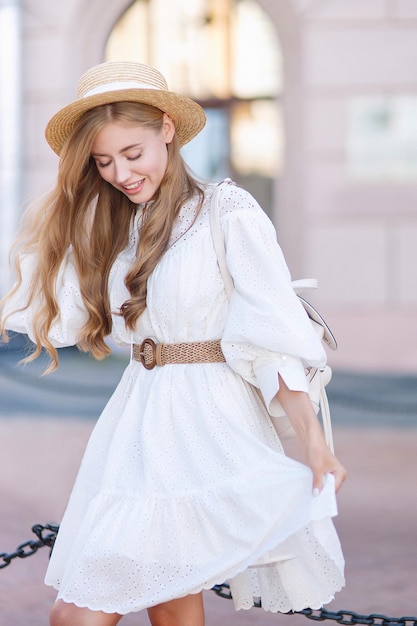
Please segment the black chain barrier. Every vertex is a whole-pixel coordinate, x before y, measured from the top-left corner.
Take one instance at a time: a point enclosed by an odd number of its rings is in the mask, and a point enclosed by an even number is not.
[[[56,538],[59,527],[58,525],[49,524],[45,525],[37,524],[32,527],[32,531],[36,536],[38,540],[30,540],[23,543],[18,546],[15,551],[9,554],[7,553],[0,553],[0,569],[7,567],[15,558],[26,558],[36,553],[39,548],[46,546],[52,549]]]
[[[308,608],[300,611],[291,612],[291,614],[299,614],[303,615],[309,619],[316,621],[332,620],[347,626],[359,624],[381,626],[417,626],[417,616],[389,617],[379,614],[361,615],[352,611],[344,610],[333,612],[324,609],[314,610]],[[219,597],[227,599],[232,599],[229,585],[226,583],[215,585],[212,589]],[[260,601],[255,601],[254,606],[260,608],[262,605]]]
[[[300,614],[311,620],[318,621],[331,620],[346,626],[361,624],[368,626],[417,626],[417,616],[390,617],[380,614],[361,615],[352,611],[342,610],[334,612],[324,609],[314,610],[310,608],[290,613],[295,614]],[[13,553],[0,553],[0,569],[6,568],[15,558],[26,558],[36,553],[39,548],[46,546],[52,550],[60,526],[53,524],[47,524],[45,525],[37,524],[32,527],[32,532],[36,535],[37,539],[27,541],[19,545]],[[229,585],[226,583],[216,585],[211,589],[221,598],[232,600],[232,596]],[[253,606],[259,608],[262,606],[260,601],[255,601]]]

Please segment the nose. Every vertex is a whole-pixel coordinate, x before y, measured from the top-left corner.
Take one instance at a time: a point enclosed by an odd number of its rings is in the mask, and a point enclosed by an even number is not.
[[[131,174],[131,169],[130,171],[129,163],[123,159],[119,161],[115,161],[114,165],[115,169],[115,176],[117,183],[122,184],[126,183],[129,179]]]

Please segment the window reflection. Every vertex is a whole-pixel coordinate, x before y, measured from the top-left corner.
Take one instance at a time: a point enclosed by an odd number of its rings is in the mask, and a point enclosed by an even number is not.
[[[199,102],[207,112],[207,128],[183,150],[184,157],[196,174],[214,181],[229,175],[259,198],[268,212],[271,208],[273,181],[281,174],[283,162],[283,130],[280,98],[283,88],[281,52],[271,20],[254,0],[136,0],[115,26],[108,40],[105,60],[129,59],[150,64],[160,69],[166,78],[170,89],[186,94]]]
[[[348,130],[347,151],[348,171],[351,178],[359,182],[415,182],[417,178],[417,97],[404,94],[393,96],[363,96],[350,99],[348,110]]]

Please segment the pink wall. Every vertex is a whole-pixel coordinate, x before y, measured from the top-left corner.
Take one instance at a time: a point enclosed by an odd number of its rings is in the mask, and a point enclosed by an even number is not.
[[[394,180],[390,173],[365,181],[352,174],[351,141],[359,139],[352,131],[352,110],[366,97],[386,98],[388,111],[406,98],[417,98],[417,3],[413,0],[258,0],[274,21],[284,54],[285,76],[286,171],[280,182],[274,221],[294,278],[317,277],[320,289],[311,297],[334,330],[340,345],[339,351],[330,355],[330,363],[336,368],[412,372],[417,371],[417,176],[409,171],[405,179]],[[101,0],[71,0],[58,6],[53,0],[24,0],[24,47],[25,193],[28,198],[44,190],[54,178],[57,162],[43,138],[43,129],[52,112],[73,98],[78,76],[89,66],[102,60],[105,42],[112,26],[130,4],[130,0],[113,0],[103,13]]]

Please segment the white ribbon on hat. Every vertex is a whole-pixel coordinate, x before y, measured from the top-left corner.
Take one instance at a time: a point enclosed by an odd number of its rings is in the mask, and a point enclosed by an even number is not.
[[[127,89],[146,89],[161,90],[161,88],[147,83],[143,83],[135,81],[118,81],[101,85],[94,88],[85,93],[82,97],[84,98],[99,94],[106,93],[110,91],[115,91]]]

